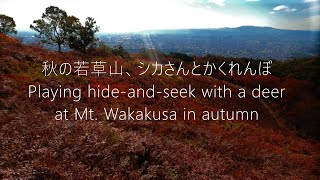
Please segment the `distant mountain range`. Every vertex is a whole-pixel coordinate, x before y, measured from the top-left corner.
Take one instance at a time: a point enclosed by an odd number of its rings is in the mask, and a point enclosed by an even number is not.
[[[300,57],[319,56],[320,50],[320,31],[281,30],[269,27],[264,27],[242,26],[244,27],[232,28],[206,29],[193,29],[171,30],[158,30],[144,31],[136,33],[116,34],[111,34],[99,33],[98,35],[99,39],[111,46],[117,45],[121,45],[130,52],[136,53],[143,48],[150,49],[155,49],[165,53],[174,52],[178,52],[193,55],[197,55],[202,56],[208,54],[220,55],[230,57],[243,57],[261,59],[276,59],[280,60],[296,58]],[[17,35],[24,37],[24,43],[30,43],[35,42],[37,38],[34,37],[32,32],[21,32]],[[54,47],[47,47],[51,49]]]

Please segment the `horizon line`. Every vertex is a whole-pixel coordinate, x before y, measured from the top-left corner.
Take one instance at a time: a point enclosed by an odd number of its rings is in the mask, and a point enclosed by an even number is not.
[[[303,31],[316,32],[320,32],[320,29],[286,29],[269,26],[260,26],[246,25],[242,25],[244,26],[232,27],[228,27],[210,28],[211,27],[205,28],[177,28],[159,29],[150,29],[135,31],[121,32],[103,31],[98,32],[95,34],[102,34],[106,33],[115,34],[142,34],[154,31],[172,31],[191,30],[210,30],[229,29],[236,29],[244,27],[248,27],[263,28],[269,28],[278,30],[295,31]],[[31,29],[27,30],[25,29],[21,29],[17,28],[18,33],[21,32],[36,32],[32,30]]]

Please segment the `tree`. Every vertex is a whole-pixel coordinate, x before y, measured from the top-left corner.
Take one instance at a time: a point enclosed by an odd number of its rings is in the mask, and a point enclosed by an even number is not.
[[[122,45],[118,45],[112,48],[112,53],[117,56],[119,56],[125,59],[130,59],[130,54],[124,49]]]
[[[46,8],[45,13],[43,13],[41,19],[35,20],[30,26],[31,29],[36,31],[39,32],[38,38],[39,37],[43,43],[50,44],[57,44],[59,52],[61,52],[61,46],[67,42],[68,36],[68,32],[66,24],[67,24],[67,17],[68,17],[67,13],[59,8],[54,6],[49,6],[51,7]]]
[[[94,47],[93,47],[89,49],[91,55],[92,54],[93,54],[97,56],[108,57],[112,56],[113,52],[112,54],[112,48],[110,47],[104,42],[100,40],[99,40]]]
[[[16,26],[15,22],[13,18],[2,14],[0,14],[0,34],[16,34],[17,32],[15,28]]]
[[[67,16],[65,20],[65,22],[64,27],[63,27],[66,33],[67,39],[66,38],[66,43],[69,43],[69,39],[71,37],[69,36],[76,35],[76,31],[81,25],[81,24],[78,18],[74,16]]]
[[[69,39],[69,46],[72,50],[73,49],[80,51],[85,54],[89,48],[93,46],[97,41],[98,40],[95,35],[95,33],[99,31],[99,27],[97,25],[96,27],[96,22],[93,18],[89,17],[88,17],[85,22],[85,26],[81,25],[81,23],[77,23],[75,22],[73,26],[71,28]]]

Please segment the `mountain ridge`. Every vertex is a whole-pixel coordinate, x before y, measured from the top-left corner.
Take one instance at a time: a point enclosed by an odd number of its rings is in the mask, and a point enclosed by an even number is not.
[[[293,32],[309,32],[320,33],[320,30],[302,30],[284,29],[276,28],[268,26],[241,26],[237,27],[230,27],[212,28],[190,28],[172,29],[163,29],[145,30],[136,32],[124,33],[125,34],[135,34],[154,33],[158,33],[162,34],[167,32],[182,31],[180,32],[187,31],[214,31],[233,30],[258,30],[256,29],[263,30],[275,30]],[[106,34],[103,32],[99,33],[102,34]],[[120,32],[119,34],[121,34]]]

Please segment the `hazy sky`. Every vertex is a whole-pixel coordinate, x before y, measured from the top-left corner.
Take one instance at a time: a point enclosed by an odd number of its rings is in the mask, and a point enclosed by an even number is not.
[[[144,30],[163,29],[202,28],[236,27],[245,25],[262,26],[270,26],[285,29],[320,29],[320,0],[92,0],[88,1],[82,0],[0,0],[0,14],[5,14],[14,18],[16,22],[18,30],[29,30],[29,27],[33,20],[40,18],[46,7],[53,5],[65,10],[70,15],[74,15],[83,21],[88,16],[95,18],[102,32],[131,32]]]

